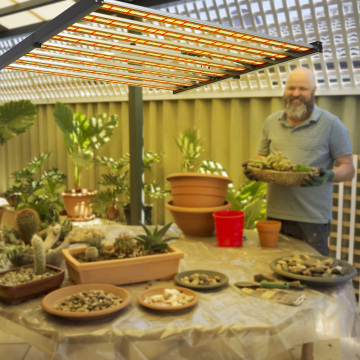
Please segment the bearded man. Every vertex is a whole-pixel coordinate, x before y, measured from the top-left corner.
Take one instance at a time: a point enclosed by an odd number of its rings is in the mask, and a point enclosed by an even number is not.
[[[281,233],[305,241],[323,255],[328,256],[329,252],[328,241],[332,216],[332,204],[333,182],[340,182],[350,180],[354,177],[355,172],[352,160],[352,151],[348,131],[340,120],[334,115],[315,106],[315,96],[316,86],[313,73],[308,68],[300,67],[291,72],[286,83],[285,91],[283,97],[284,110],[278,112],[269,116],[264,123],[257,151],[257,157],[266,156],[280,152],[289,159],[292,164],[301,164],[313,167],[320,168],[319,176],[309,176],[303,182],[302,186],[288,186],[273,184],[267,184],[267,219],[282,221]],[[257,180],[255,175],[245,166],[244,174],[251,180]]]

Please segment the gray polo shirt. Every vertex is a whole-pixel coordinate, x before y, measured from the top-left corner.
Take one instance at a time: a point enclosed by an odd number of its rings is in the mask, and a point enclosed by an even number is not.
[[[284,110],[271,115],[266,119],[259,142],[257,153],[263,155],[275,154],[279,151],[290,160],[293,165],[300,164],[328,169],[333,169],[334,160],[342,156],[352,153],[348,131],[340,120],[334,115],[315,106],[313,111],[309,118],[295,128],[285,120]],[[326,223],[332,220],[332,198],[333,184],[329,182],[317,187],[284,186],[273,184],[267,184],[267,216],[287,220],[315,223]]]

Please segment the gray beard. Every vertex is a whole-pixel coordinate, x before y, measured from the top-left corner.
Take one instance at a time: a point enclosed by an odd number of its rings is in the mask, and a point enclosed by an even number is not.
[[[296,120],[302,119],[303,118],[307,116],[305,115],[310,115],[314,108],[315,102],[314,96],[313,94],[311,98],[307,103],[303,98],[303,102],[301,104],[295,105],[291,104],[291,98],[287,99],[283,99],[284,108],[285,112],[289,118]]]
[[[288,117],[292,118],[293,119],[300,119],[304,117],[308,112],[308,109],[305,103],[295,106],[289,103],[285,106],[285,111]]]

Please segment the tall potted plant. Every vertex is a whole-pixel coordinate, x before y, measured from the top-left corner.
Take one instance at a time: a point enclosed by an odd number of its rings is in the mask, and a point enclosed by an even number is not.
[[[198,129],[187,129],[175,139],[178,148],[183,156],[182,172],[168,175],[167,179],[171,184],[171,192],[173,199],[173,206],[190,207],[214,207],[224,205],[226,195],[228,186],[232,181],[229,177],[225,176],[218,171],[209,171],[209,161],[200,163],[198,160],[203,150],[203,147]]]
[[[80,221],[86,221],[93,218],[93,212],[89,204],[90,199],[94,197],[96,190],[81,189],[81,177],[84,169],[88,169],[94,165],[94,150],[98,149],[109,141],[115,129],[118,125],[118,116],[114,114],[106,121],[107,114],[103,113],[94,115],[88,119],[84,113],[80,112],[74,113],[69,107],[59,102],[55,106],[54,112],[55,122],[63,133],[64,141],[67,150],[74,167],[74,188],[70,190],[66,190],[63,194],[66,211],[71,220]]]

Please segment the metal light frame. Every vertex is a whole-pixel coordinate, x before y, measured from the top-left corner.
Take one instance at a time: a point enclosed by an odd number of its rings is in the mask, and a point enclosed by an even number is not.
[[[0,69],[8,69],[87,79],[93,81],[112,82],[156,89],[169,90],[176,94],[226,79],[235,78],[247,73],[323,51],[321,42],[305,44],[286,39],[276,38],[236,28],[225,26],[112,0],[80,0],[61,14],[34,32],[0,57]]]

